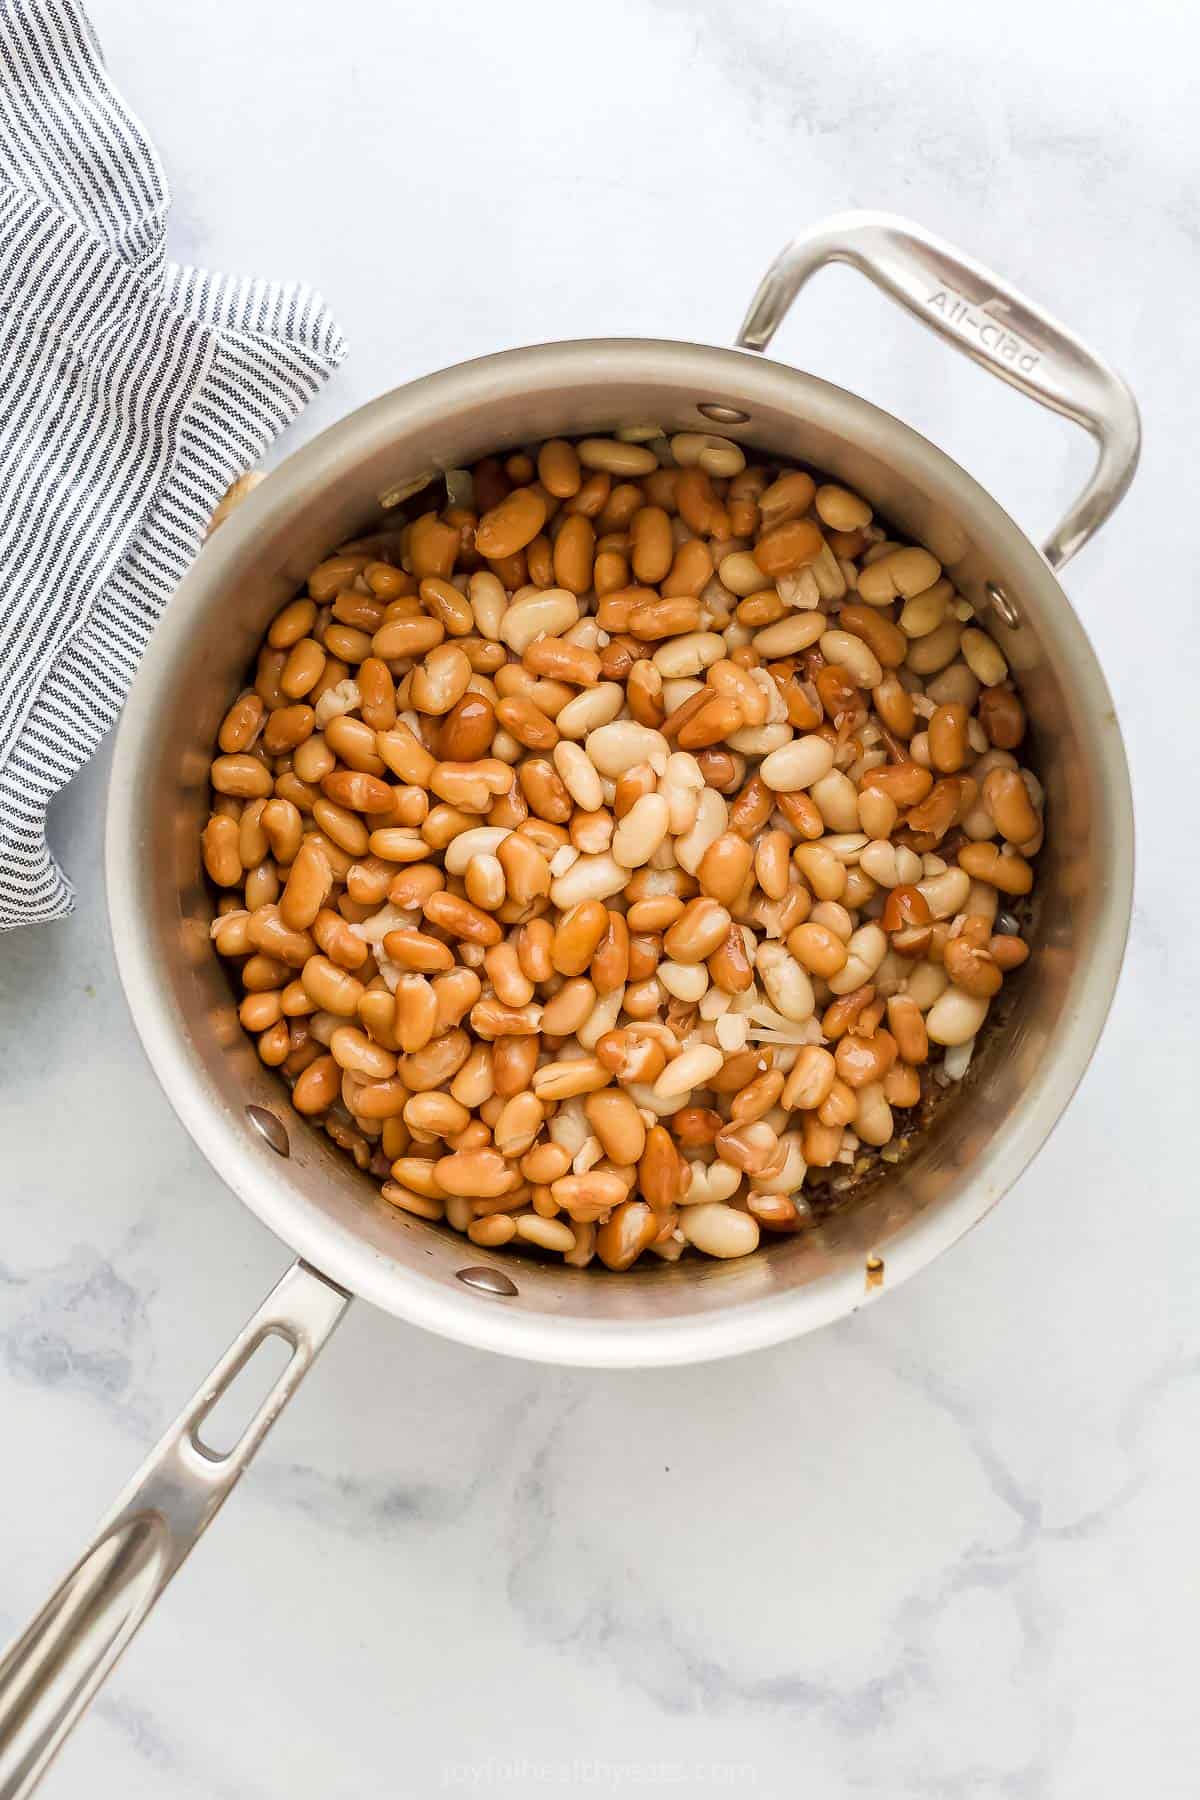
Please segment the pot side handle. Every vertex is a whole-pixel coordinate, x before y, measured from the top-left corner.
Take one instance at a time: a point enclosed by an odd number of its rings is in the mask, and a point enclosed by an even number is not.
[[[135,1475],[72,1570],[0,1661],[0,1800],[22,1800],[32,1792],[60,1746],[185,1558],[228,1496],[346,1310],[351,1296],[299,1260],[282,1278]],[[231,1450],[219,1456],[203,1444],[198,1432],[216,1402],[269,1336],[283,1340],[292,1350],[288,1361]]]
[[[1050,567],[1060,569],[1104,523],[1128,489],[1138,464],[1141,436],[1138,407],[1126,383],[1075,335],[980,264],[906,219],[882,213],[850,212],[826,220],[795,240],[777,257],[758,288],[738,335],[739,346],[764,351],[799,290],[818,269],[831,262],[847,263],[970,358],[1039,403],[1084,427],[1097,442],[1099,453],[1089,484],[1042,548]]]

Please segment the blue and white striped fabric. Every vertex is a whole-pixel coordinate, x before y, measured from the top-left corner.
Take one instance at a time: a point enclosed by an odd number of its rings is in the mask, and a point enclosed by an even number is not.
[[[164,174],[140,124],[110,85],[92,28],[73,0],[0,0],[0,928],[46,921],[71,911],[73,890],[46,848],[45,820],[48,801],[82,766],[114,723],[152,628],[200,544],[210,516],[231,481],[254,464],[343,359],[344,340],[318,295],[303,286],[221,276],[166,263],[164,243],[169,196]]]

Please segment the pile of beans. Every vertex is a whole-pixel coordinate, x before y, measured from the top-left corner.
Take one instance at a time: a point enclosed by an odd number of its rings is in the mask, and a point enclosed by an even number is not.
[[[238,970],[241,1024],[291,1084],[293,1105],[380,1182],[385,1201],[492,1249],[508,1244],[625,1271],[640,1257],[737,1256],[813,1222],[815,1197],[901,1155],[943,1085],[960,1078],[1004,976],[1029,955],[1011,906],[1030,891],[1043,832],[1041,784],[1017,759],[1027,723],[1003,656],[927,549],[892,540],[859,496],[794,467],[747,459],[727,438],[644,429],[606,438],[555,440],[445,476],[445,503],[335,552],[271,622],[252,680],[220,725],[202,860],[220,895],[212,937]]]

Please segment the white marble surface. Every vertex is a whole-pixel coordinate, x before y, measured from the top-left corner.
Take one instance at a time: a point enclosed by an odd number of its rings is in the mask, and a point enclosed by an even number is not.
[[[1130,378],[1144,406],[1147,453],[1131,499],[1068,578],[1118,697],[1137,785],[1141,869],[1130,958],[1108,1033],[1070,1113],[1033,1169],[968,1242],[886,1303],[817,1337],[725,1366],[641,1375],[569,1374],[486,1358],[358,1308],[47,1782],[47,1794],[132,1800],[622,1791],[1003,1800],[1192,1795],[1200,1738],[1194,1692],[1200,1223],[1195,1191],[1197,655],[1195,555],[1197,124],[1186,108],[1200,36],[1187,4],[861,4],[853,8],[663,0],[422,8],[379,0],[212,0],[203,8],[95,0],[94,15],[116,75],[162,149],[173,184],[172,250],[183,259],[317,281],[342,316],[353,354],[293,442],[390,384],[491,348],[556,336],[646,333],[728,341],[763,267],[793,228],[850,204],[904,210],[991,262],[1091,338]],[[4,1226],[0,1249],[0,1637],[31,1611],[160,1429],[284,1266],[286,1252],[213,1178],[161,1098],[129,1026],[110,955],[99,873],[104,759],[55,808],[52,836],[82,894],[71,921],[0,940]],[[943,351],[844,271],[823,276],[779,336],[776,350],[895,409],[967,463],[1032,530],[1044,530],[1082,479],[1090,452],[1078,435]]]

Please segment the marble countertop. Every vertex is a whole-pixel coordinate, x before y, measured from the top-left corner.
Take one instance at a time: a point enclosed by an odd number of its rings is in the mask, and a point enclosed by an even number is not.
[[[600,11],[513,0],[503,7],[213,0],[204,9],[94,0],[93,14],[116,78],[160,147],[174,188],[171,253],[209,266],[312,279],[339,312],[352,354],[284,450],[383,388],[488,349],[566,335],[649,334],[729,342],[765,264],[800,225],[855,204],[904,211],[990,263],[1079,330],[1128,375],[1145,410],[1146,454],[1133,494],[1067,578],[1112,684],[1132,760],[1139,818],[1139,889],[1128,963],[1106,1036],[1075,1102],[1036,1165],[968,1241],[886,1302],[812,1338],[724,1365],[626,1375],[554,1371],[469,1352],[357,1306],[215,1528],[173,1587],[45,1784],[58,1799],[250,1800],[565,1791],[853,1795],[862,1800],[1089,1800],[1144,1789],[1162,1800],[1193,1793],[1200,1735],[1194,1692],[1200,1228],[1195,1179],[1197,790],[1195,566],[1197,127],[1187,104],[1200,38],[1188,7],[1152,0],[1136,11],[1015,0],[999,12],[932,1],[831,10],[776,1],[615,0]],[[70,921],[0,939],[4,1228],[0,1249],[0,1410],[3,1420],[0,1638],[38,1604],[151,1443],[287,1263],[287,1253],[213,1176],[168,1108],[134,1038],[113,967],[100,882],[104,756],[55,805],[50,835],[81,895]],[[1052,524],[1090,466],[1084,438],[947,352],[848,271],[823,274],[780,332],[774,351],[879,400],[959,457],[1034,534]]]

